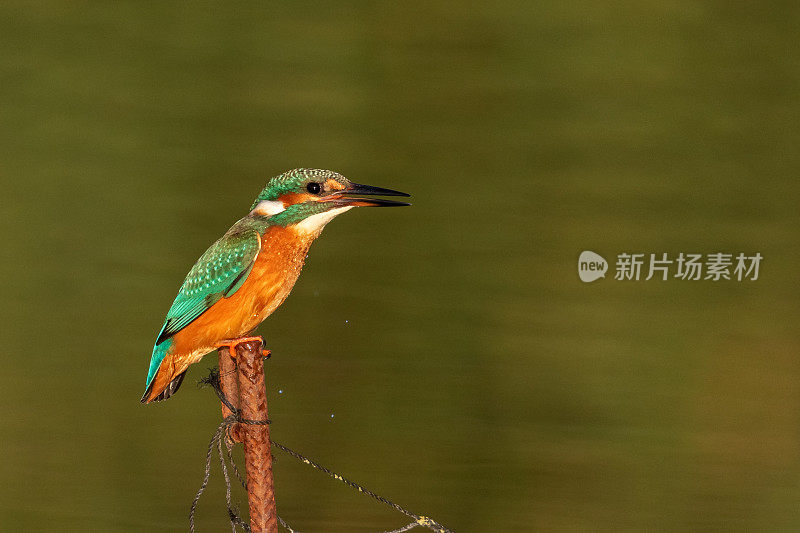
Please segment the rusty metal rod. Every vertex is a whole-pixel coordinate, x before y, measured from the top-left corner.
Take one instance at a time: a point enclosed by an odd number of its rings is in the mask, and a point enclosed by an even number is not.
[[[228,400],[237,410],[240,406],[239,395],[238,379],[236,363],[230,352],[229,347],[223,346],[218,349],[219,361],[220,384],[223,393]],[[240,424],[234,424],[228,428],[227,436],[232,441],[237,443],[242,442],[241,428]],[[221,402],[222,417],[225,418],[233,414],[224,403]]]
[[[278,533],[277,518],[273,483],[272,460],[268,424],[239,424],[244,447],[251,533]],[[236,365],[238,369],[239,399],[243,420],[267,421],[268,417],[262,347],[261,341],[249,341],[236,345]]]

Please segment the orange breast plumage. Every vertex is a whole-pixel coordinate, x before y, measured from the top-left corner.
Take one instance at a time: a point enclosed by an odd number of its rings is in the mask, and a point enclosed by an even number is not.
[[[261,249],[250,272],[241,287],[228,297],[222,298],[196,319],[174,335],[168,352],[154,379],[151,389],[155,395],[186,370],[188,366],[200,360],[202,356],[216,349],[221,341],[242,337],[251,332],[281,304],[289,294],[300,274],[313,237],[300,234],[290,228],[278,226],[268,227],[261,238]]]

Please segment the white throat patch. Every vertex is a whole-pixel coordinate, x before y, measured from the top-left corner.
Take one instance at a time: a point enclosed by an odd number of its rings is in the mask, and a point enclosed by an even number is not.
[[[275,200],[271,201],[267,200],[262,200],[264,201],[259,202],[251,212],[251,214],[262,216],[271,216],[279,213],[285,210],[283,202]]]
[[[340,214],[346,212],[354,206],[346,206],[343,207],[336,208],[311,216],[292,226],[299,232],[310,234],[315,234],[320,232],[328,222]]]

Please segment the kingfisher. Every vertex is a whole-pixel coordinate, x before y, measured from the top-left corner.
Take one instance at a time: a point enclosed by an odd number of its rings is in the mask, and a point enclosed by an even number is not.
[[[337,172],[319,169],[293,169],[270,179],[251,206],[251,210],[205,251],[188,273],[156,339],[151,358],[142,403],[158,402],[171,397],[180,387],[188,367],[219,347],[228,346],[233,354],[237,344],[252,340],[252,331],[286,299],[298,278],[311,244],[333,218],[357,206],[407,206],[411,204],[380,198],[376,196],[410,196],[405,193],[389,189],[353,183]]]

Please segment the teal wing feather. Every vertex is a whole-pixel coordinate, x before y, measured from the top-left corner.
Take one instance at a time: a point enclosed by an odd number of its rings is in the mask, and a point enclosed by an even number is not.
[[[200,316],[218,301],[235,293],[242,285],[251,271],[261,247],[260,233],[252,229],[240,232],[230,232],[217,241],[203,254],[190,271],[168,313],[163,327],[156,341],[156,346],[171,337]]]

